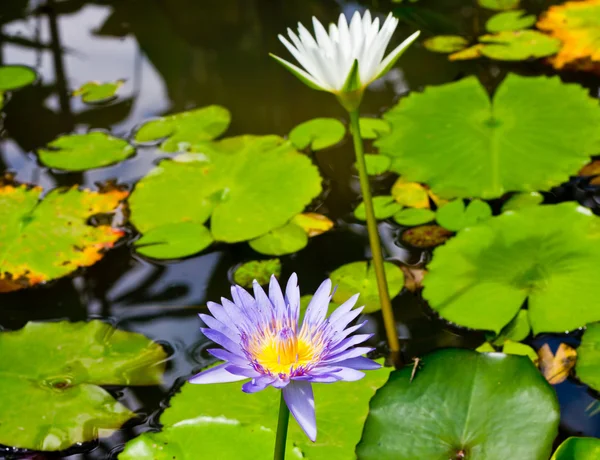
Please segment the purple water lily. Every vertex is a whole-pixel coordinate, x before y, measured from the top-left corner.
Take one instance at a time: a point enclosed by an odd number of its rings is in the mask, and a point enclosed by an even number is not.
[[[317,432],[312,383],[333,383],[339,381],[356,381],[365,376],[361,370],[377,369],[381,365],[363,356],[373,348],[356,346],[370,338],[372,334],[351,335],[367,322],[347,327],[362,312],[362,307],[353,309],[359,294],[351,298],[326,317],[331,297],[331,280],[325,280],[319,287],[308,306],[303,322],[299,325],[300,297],[297,277],[294,273],[288,281],[284,295],[275,277],[271,277],[268,296],[255,280],[253,285],[254,297],[238,285],[231,288],[233,302],[223,297],[221,305],[209,301],[208,308],[212,315],[199,315],[208,327],[201,329],[205,336],[224,347],[207,350],[214,356],[227,362],[204,371],[190,379],[191,383],[199,384],[233,382],[251,378],[242,387],[243,392],[252,393],[265,389],[269,385],[282,390],[285,401],[292,414],[310,439],[315,442]]]

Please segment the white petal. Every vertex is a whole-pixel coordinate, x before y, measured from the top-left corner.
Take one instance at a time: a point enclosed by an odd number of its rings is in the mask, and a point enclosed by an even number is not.
[[[312,19],[316,37],[319,45],[327,54],[332,54],[333,50],[333,45],[330,40],[329,36],[326,31],[322,24],[314,17]]]
[[[341,14],[338,22],[339,38],[339,45],[345,60],[351,61],[351,39],[350,34],[345,16]],[[349,67],[345,69],[347,74]]]

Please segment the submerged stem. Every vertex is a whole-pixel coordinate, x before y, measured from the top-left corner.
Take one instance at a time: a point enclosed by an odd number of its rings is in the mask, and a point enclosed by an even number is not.
[[[287,435],[289,419],[290,412],[288,408],[283,395],[283,391],[281,391],[280,405],[276,438],[276,441],[274,453],[274,460],[284,460],[286,447]]]
[[[350,117],[351,129],[353,138],[361,189],[366,213],[367,226],[369,239],[377,281],[379,295],[387,338],[390,350],[392,354],[392,358],[395,362],[400,351],[400,347],[386,279],[381,245],[379,237],[377,223],[375,218],[368,175],[366,169],[363,145],[363,141],[360,133],[359,118],[359,110],[349,111]]]

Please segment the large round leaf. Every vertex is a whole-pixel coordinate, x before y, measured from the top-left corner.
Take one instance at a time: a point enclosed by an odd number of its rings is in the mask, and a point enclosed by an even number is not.
[[[495,353],[483,354],[463,349],[445,349],[422,357],[420,366],[412,379],[413,365],[392,373],[389,380],[376,394],[372,400],[362,439],[357,449],[358,459],[363,460],[448,460],[452,459],[487,460],[545,460],[549,457],[559,421],[559,408],[555,393],[528,358]]]
[[[193,222],[181,222],[176,224],[165,225],[155,228],[147,232],[139,239],[135,243],[136,250],[139,254],[156,259],[174,259],[184,257],[192,253],[196,253],[200,252],[212,244],[213,240],[209,230],[203,225]]]
[[[40,160],[43,164],[52,168],[73,171],[83,171],[88,169],[97,168],[117,163],[133,155],[135,149],[125,141],[114,137],[102,132],[92,132],[85,134],[73,134],[62,136],[48,144],[49,149],[40,149],[38,152]]]
[[[578,378],[584,383],[588,385],[596,391],[600,391],[600,323],[594,323],[588,325],[586,330],[582,338],[580,346],[577,349],[577,360],[575,369]]]
[[[75,96],[81,96],[82,102],[89,104],[96,104],[109,102],[117,98],[117,92],[122,85],[123,87],[124,81],[122,80],[118,80],[116,81],[103,83],[95,81],[91,81],[84,84],[72,94]]]
[[[290,221],[289,223],[249,242],[250,247],[261,254],[279,256],[294,253],[304,248],[308,243],[308,235],[303,228]]]
[[[277,421],[280,392],[270,387],[255,394],[246,394],[241,391],[241,382],[224,384],[204,385],[185,384],[181,392],[171,399],[169,407],[159,418],[164,430],[160,433],[144,434],[128,443],[124,452],[119,455],[119,460],[137,460],[172,459],[174,454],[177,460],[196,460],[200,451],[204,457],[222,460],[236,460],[255,457],[249,454],[242,454],[233,447],[223,448],[224,443],[235,444],[245,439],[247,452],[252,452],[259,447],[266,451],[257,458],[272,458]],[[288,444],[299,449],[305,459],[346,460],[353,457],[355,447],[360,439],[363,425],[368,412],[368,401],[387,378],[390,372],[389,367],[367,372],[363,379],[355,382],[343,382],[313,385],[317,420],[317,443],[312,443],[293,419],[289,421]],[[251,437],[246,435],[239,424],[252,429],[257,426],[268,433],[269,437],[258,435]],[[298,457],[288,453],[288,459]],[[231,428],[224,428],[222,424],[229,424]],[[164,451],[171,455],[161,457]],[[239,434],[240,438],[232,437]]]
[[[597,460],[600,456],[600,439],[592,438],[570,437],[560,445],[550,460]]]
[[[314,151],[324,149],[332,146],[338,143],[344,138],[346,129],[344,125],[338,120],[331,118],[317,118],[302,123],[291,130],[289,137],[290,140],[297,149],[304,149],[308,147]]]
[[[547,332],[561,332],[581,327],[590,322],[600,320],[600,284],[598,280],[600,273],[600,219],[575,203],[564,204],[539,206],[506,213],[460,231],[457,236],[435,251],[424,280],[423,296],[443,318],[463,326],[499,332],[517,313],[528,298],[529,318],[534,333]]]
[[[67,275],[80,267],[89,266],[101,259],[106,249],[111,248],[124,232],[109,225],[90,225],[89,220],[94,215],[114,212],[128,193],[117,189],[95,192],[74,188],[68,189],[54,189],[41,200],[42,188],[23,185],[5,184],[0,186],[0,293],[19,289]]]
[[[37,78],[37,73],[32,69],[28,67],[19,65],[9,65],[7,66],[0,66],[0,93],[6,91],[14,90],[32,84]]]
[[[306,156],[299,153],[288,142],[277,136],[252,136],[248,135],[195,145],[198,153],[183,154],[172,160],[164,160],[136,185],[130,199],[131,221],[142,234],[162,226],[184,222],[202,224],[211,218],[211,233],[216,241],[237,242],[256,238],[284,225],[304,208],[321,190],[321,179],[317,169]]]
[[[528,28],[534,25],[536,21],[536,15],[526,15],[526,10],[515,10],[513,11],[501,12],[490,18],[486,23],[486,28],[488,32],[495,33],[499,32],[520,30]]]
[[[475,77],[428,89],[422,93],[414,93],[390,110],[384,117],[392,124],[392,133],[376,141],[382,152],[393,159],[392,169],[401,174],[405,180],[427,183],[441,197],[473,197],[496,198],[508,191],[531,191],[546,190],[568,179],[570,174],[574,175],[600,148],[600,110],[597,100],[590,97],[585,89],[575,85],[562,83],[558,77],[542,77],[528,78],[510,74],[499,87],[491,104],[486,90]]]
[[[5,359],[0,360],[0,390],[5,397],[0,407],[0,444],[21,448],[51,451],[62,450],[75,443],[90,441],[117,429],[134,414],[97,385],[155,385],[161,382],[166,355],[162,347],[139,334],[117,330],[108,324],[98,321],[85,322],[29,323],[21,330],[0,333],[0,353]]]
[[[531,58],[540,58],[550,56],[557,53],[561,46],[560,40],[534,30],[518,30],[516,31],[505,31],[492,35],[484,35],[479,37],[479,41],[485,45],[480,47],[481,54],[492,59],[507,61],[519,61]]]

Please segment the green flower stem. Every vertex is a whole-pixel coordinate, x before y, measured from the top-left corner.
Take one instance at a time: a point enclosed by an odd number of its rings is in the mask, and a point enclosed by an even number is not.
[[[283,391],[281,391],[280,405],[276,438],[276,443],[274,453],[274,460],[284,460],[285,458],[287,435],[289,419],[290,412],[288,408],[283,395]]]
[[[375,218],[368,175],[366,170],[366,166],[364,154],[363,141],[360,133],[359,118],[359,110],[349,111],[352,132],[362,194],[365,207],[368,233],[373,260],[377,281],[379,295],[388,343],[392,356],[392,360],[395,361],[399,354],[400,348],[399,340],[396,331],[395,321],[392,309],[390,297],[388,291],[381,245],[379,237],[377,223]]]

